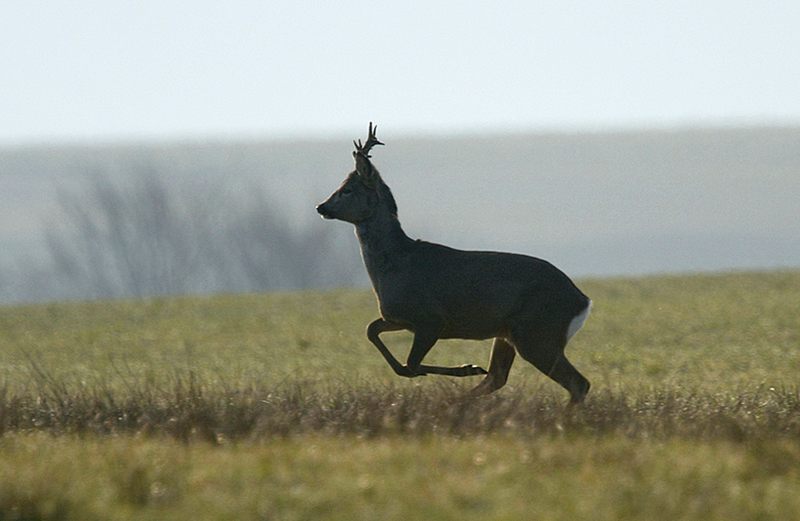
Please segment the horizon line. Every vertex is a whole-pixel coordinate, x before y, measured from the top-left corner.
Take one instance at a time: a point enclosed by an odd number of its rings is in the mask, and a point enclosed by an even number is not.
[[[424,129],[402,126],[393,132],[393,140],[435,139],[440,140],[520,136],[535,136],[550,137],[557,136],[608,135],[663,134],[720,131],[726,132],[739,131],[780,130],[786,131],[800,130],[800,120],[773,120],[739,119],[735,120],[696,120],[644,123],[638,122],[604,125],[549,125],[535,126],[511,125],[507,127],[492,126],[466,126],[459,128],[432,128]],[[26,138],[16,141],[0,139],[0,151],[46,148],[157,146],[178,146],[212,144],[274,143],[301,143],[339,141],[347,131],[342,129],[312,130],[217,132],[190,132],[160,135],[156,133],[95,136],[90,135],[74,137],[58,136],[35,138]]]

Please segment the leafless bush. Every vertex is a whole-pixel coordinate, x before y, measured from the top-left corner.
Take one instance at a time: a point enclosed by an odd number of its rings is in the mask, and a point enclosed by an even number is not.
[[[145,174],[127,184],[113,183],[96,176],[82,193],[70,192],[61,195],[62,219],[50,227],[46,240],[52,263],[47,278],[60,289],[60,298],[100,298],[222,292],[241,292],[345,286],[356,284],[360,275],[357,256],[349,241],[340,239],[341,230],[328,230],[321,227],[298,227],[277,209],[262,190],[250,187],[241,190],[171,186],[153,174]]]

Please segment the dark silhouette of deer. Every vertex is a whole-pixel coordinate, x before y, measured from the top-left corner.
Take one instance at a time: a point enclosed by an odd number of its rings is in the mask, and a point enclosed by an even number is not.
[[[516,353],[570,392],[570,403],[582,402],[589,389],[590,383],[566,358],[564,350],[568,341],[584,323],[591,309],[591,302],[563,272],[544,260],[518,254],[482,251],[465,251],[410,238],[404,232],[398,219],[397,206],[391,192],[370,160],[369,152],[375,145],[384,145],[376,137],[376,128],[370,122],[367,142],[354,142],[355,169],[328,199],[315,208],[324,218],[341,220],[354,224],[361,248],[362,256],[378,301],[381,316],[367,326],[367,336],[398,375],[408,377],[436,374],[455,376],[487,375],[470,393],[475,396],[493,392],[505,384]],[[438,340],[449,338],[472,339],[494,339],[488,371],[473,365],[446,367],[423,365],[422,360]],[[382,332],[409,330],[414,336],[406,364],[399,363],[379,337]]]

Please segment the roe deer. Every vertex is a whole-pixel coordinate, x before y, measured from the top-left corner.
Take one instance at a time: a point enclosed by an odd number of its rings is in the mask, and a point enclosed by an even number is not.
[[[354,224],[364,262],[378,301],[381,316],[367,326],[367,336],[398,375],[408,377],[436,374],[455,376],[487,375],[470,393],[474,396],[491,393],[505,384],[516,353],[570,392],[570,403],[581,403],[590,388],[589,382],[565,357],[564,350],[568,341],[584,323],[591,309],[591,302],[563,272],[544,260],[518,254],[461,250],[409,238],[401,227],[394,198],[371,161],[370,150],[381,143],[376,137],[376,128],[370,122],[367,142],[354,142],[355,168],[333,194],[315,208],[324,218],[341,220]],[[422,365],[422,361],[437,340],[449,338],[472,339],[494,339],[488,371],[473,365],[446,367]],[[399,363],[379,337],[382,332],[408,330],[414,335],[406,365]]]

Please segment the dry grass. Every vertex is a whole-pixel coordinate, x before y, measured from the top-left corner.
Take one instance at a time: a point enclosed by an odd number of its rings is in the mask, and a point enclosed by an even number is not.
[[[408,436],[448,435],[457,437],[499,434],[527,437],[561,435],[600,436],[621,434],[633,438],[657,438],[682,437],[691,439],[740,441],[784,438],[797,439],[800,434],[800,395],[797,388],[760,388],[714,394],[664,388],[628,393],[603,390],[593,393],[584,405],[569,408],[562,395],[528,389],[523,386],[506,388],[503,392],[477,399],[464,398],[463,385],[408,386],[388,385],[377,387],[363,383],[322,388],[296,381],[273,388],[228,389],[198,380],[192,373],[176,378],[167,389],[133,384],[119,397],[112,388],[71,386],[39,372],[37,391],[17,395],[7,389],[0,394],[0,433],[42,431],[54,434],[109,435],[132,434],[164,435],[183,440],[248,440],[307,435]]]

